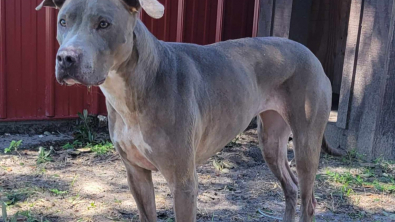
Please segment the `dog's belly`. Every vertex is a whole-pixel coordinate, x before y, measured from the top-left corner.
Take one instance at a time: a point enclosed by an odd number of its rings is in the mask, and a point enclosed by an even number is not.
[[[196,152],[196,163],[200,165],[200,164],[204,164],[207,160],[221,150],[233,139],[240,133],[242,133],[247,127],[251,121],[251,120],[255,115],[250,114],[246,111],[240,113],[245,113],[242,118],[238,119],[235,118],[234,121],[229,122],[225,124],[210,125],[206,127],[207,131],[203,134],[200,142]],[[219,117],[220,122],[224,123],[224,120]]]
[[[146,144],[143,138],[140,130],[135,127],[128,127],[123,124],[119,124],[114,130],[112,137],[114,143],[118,144],[118,151],[121,155],[124,161],[130,162],[128,164],[136,165],[140,167],[148,170],[152,170],[156,171],[157,169],[144,155],[143,153],[152,151],[148,144]]]

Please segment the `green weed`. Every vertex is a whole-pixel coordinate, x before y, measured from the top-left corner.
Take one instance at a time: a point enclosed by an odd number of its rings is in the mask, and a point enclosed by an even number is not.
[[[51,192],[56,195],[62,195],[67,193],[67,191],[60,191],[57,189],[50,189]]]
[[[88,208],[89,211],[91,208],[96,208],[95,202],[91,202],[89,207]]]
[[[37,160],[37,164],[40,164],[52,161],[52,158],[50,156],[52,152],[52,150],[51,150],[47,152],[46,153],[45,148],[41,147],[39,147],[39,151]]]
[[[68,143],[62,146],[63,150],[64,148],[65,150],[78,148],[83,146],[83,143],[77,140],[76,140],[72,143]]]
[[[8,147],[4,149],[4,153],[9,153],[15,151],[17,151],[21,144],[22,144],[22,140],[17,141],[13,140],[10,144],[9,147]]]
[[[78,115],[81,121],[81,123],[78,127],[77,131],[75,133],[75,138],[80,141],[85,142],[91,143],[91,144],[95,142],[95,137],[94,132],[93,132],[91,127],[92,119],[89,115],[88,117],[88,111],[85,109],[82,114],[80,113],[78,113]]]

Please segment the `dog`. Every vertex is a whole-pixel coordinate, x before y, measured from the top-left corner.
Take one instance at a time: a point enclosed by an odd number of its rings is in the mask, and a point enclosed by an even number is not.
[[[254,117],[258,115],[258,136],[265,162],[280,182],[285,196],[286,203],[284,221],[294,221],[299,186],[301,201],[301,221],[312,221],[316,204],[313,188],[322,144],[327,151],[336,154],[338,150],[328,147],[323,136],[331,108],[331,84],[317,58],[305,46],[290,40],[272,37],[232,40],[205,46],[180,43],[167,43],[156,39],[138,18],[141,8],[154,19],[164,15],[164,7],[156,0],[45,0],[36,8],[49,7],[60,9],[58,16],[57,37],[60,47],[56,56],[56,79],[61,84],[74,85],[99,86],[106,98],[110,137],[126,168],[129,187],[138,207],[140,220],[152,222],[157,220],[155,205],[155,198],[151,172],[159,170],[166,179],[174,198],[175,217],[177,222],[189,222],[196,221],[198,186],[196,166],[206,161],[246,128]],[[291,171],[287,161],[287,141],[292,130],[298,178]]]

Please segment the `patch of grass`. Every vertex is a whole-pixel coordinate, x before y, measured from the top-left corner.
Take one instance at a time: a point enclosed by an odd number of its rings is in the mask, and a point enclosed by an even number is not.
[[[361,187],[370,188],[380,192],[391,193],[395,192],[395,183],[394,179],[390,179],[385,182],[379,181],[379,176],[374,174],[368,169],[364,169],[361,174],[351,174],[350,172],[340,173],[330,171],[326,169],[326,176],[328,176],[331,181],[341,184],[341,192],[347,196],[348,196],[354,192],[353,189],[357,187]]]
[[[352,149],[348,152],[346,153],[348,154],[342,157],[342,162],[348,164],[348,165],[352,165],[353,163],[357,163],[362,161],[364,159],[364,155],[361,154],[357,152],[356,148]]]
[[[91,148],[92,152],[96,153],[98,155],[102,155],[106,154],[114,149],[114,145],[110,142],[107,142],[98,144],[95,145]]]
[[[32,211],[27,210],[25,211],[23,211],[19,213],[21,215],[25,217],[27,219],[24,221],[29,222],[39,222],[39,220],[34,218],[31,212]],[[41,221],[43,221],[42,219]]]
[[[35,187],[31,188],[32,187],[28,188],[19,189],[13,189],[12,191],[4,193],[6,198],[7,198],[4,202],[7,206],[11,206],[20,201],[22,201],[26,199],[32,194],[36,192],[36,188]]]
[[[22,140],[17,141],[13,140],[10,144],[9,147],[8,147],[4,149],[4,153],[10,153],[14,151],[17,151],[22,143]]]
[[[374,163],[380,167],[385,173],[394,173],[395,169],[395,161],[387,160],[383,159],[385,158],[380,157],[373,161],[373,163]]]
[[[40,164],[52,161],[52,158],[50,156],[52,152],[52,148],[50,151],[46,152],[44,147],[39,147],[39,151],[37,160],[37,164]]]
[[[83,146],[83,143],[78,140],[76,140],[72,143],[68,143],[62,146],[63,149],[67,150],[72,149],[79,148]]]
[[[62,148],[67,150],[70,149],[74,149],[75,148],[72,144],[68,143],[64,145],[63,144]]]
[[[34,217],[30,210],[23,211],[19,212],[19,210],[16,214],[9,218],[7,212],[7,204],[3,202],[2,203],[1,205],[2,209],[2,216],[3,222],[16,222],[20,221],[29,222],[50,222],[47,220],[45,220],[42,218],[39,220]]]
[[[371,183],[366,183],[366,185],[371,185],[369,184],[373,185],[376,190],[383,192],[389,193],[393,193],[395,190],[395,184],[394,180],[389,184],[380,182],[377,180],[375,180]]]
[[[68,193],[67,191],[61,191],[57,189],[50,189],[51,192],[56,195],[62,195]]]

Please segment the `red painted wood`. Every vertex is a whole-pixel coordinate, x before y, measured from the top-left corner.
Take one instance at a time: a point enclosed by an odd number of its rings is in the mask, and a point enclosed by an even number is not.
[[[226,0],[224,3],[223,29],[222,36],[222,40],[234,39],[246,37],[252,37],[253,30],[254,8],[255,4],[255,0],[242,0],[244,1],[236,0]]]
[[[217,9],[219,0],[193,0],[191,1],[185,1],[185,11],[191,13],[185,13],[184,16],[183,42],[194,43],[203,45],[212,43],[216,42],[217,16],[218,11]]]
[[[182,42],[183,40],[183,32],[184,14],[184,0],[178,0],[177,11],[177,30],[176,41],[178,42]]]
[[[38,12],[33,9],[43,0],[0,0],[0,121],[41,120],[77,118],[77,113],[87,108],[91,114],[106,114],[105,98],[97,87],[93,87],[90,93],[85,86],[78,86],[68,87],[59,85],[55,79],[55,61],[56,53],[59,47],[56,40],[57,10],[47,9]],[[257,0],[159,0],[165,7],[164,17],[160,19],[152,19],[145,12],[141,12],[140,17],[150,31],[159,39],[172,42],[188,42],[200,44],[209,44],[223,40],[256,35],[256,10]]]
[[[11,1],[5,1],[6,13],[6,32],[5,30],[6,38],[6,49],[6,72],[7,76],[6,80],[7,96],[6,100],[7,102],[7,118],[14,118],[19,115],[26,116],[22,112],[26,112],[21,104],[20,101],[24,101],[20,94],[21,85],[19,82],[21,78],[22,73],[21,68],[22,67],[21,60],[21,23],[20,18],[21,14],[20,5],[20,0],[15,0]]]
[[[216,26],[215,41],[218,42],[222,40],[223,22],[223,16],[224,0],[218,0],[217,9]]]
[[[6,26],[5,13],[6,9],[5,8],[5,0],[0,0],[0,119],[5,119],[7,116],[7,108],[6,110],[7,99],[6,92],[7,94],[6,87],[6,55],[5,53],[6,51],[5,46],[6,48],[5,42],[6,34],[5,36],[6,29],[5,31]]]
[[[259,12],[260,4],[260,0],[255,0],[254,9],[253,23],[252,32],[252,37],[257,37],[258,29]]]
[[[54,9],[46,8],[46,19],[45,23],[46,27],[46,38],[47,42],[46,49],[46,68],[45,72],[46,76],[45,105],[45,112],[47,117],[51,117],[55,116],[55,110],[54,79],[55,79],[53,74],[55,65],[55,58],[54,54],[55,50],[55,36],[56,38],[55,32],[56,22],[55,13]]]
[[[158,39],[166,41],[175,42],[183,38],[178,35],[182,27],[182,22],[178,21],[179,17],[181,17],[180,12],[183,6],[183,0],[159,0],[165,7],[165,12],[163,17],[159,19],[154,19],[149,16],[142,10],[141,14],[142,20],[146,26]]]

